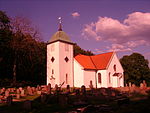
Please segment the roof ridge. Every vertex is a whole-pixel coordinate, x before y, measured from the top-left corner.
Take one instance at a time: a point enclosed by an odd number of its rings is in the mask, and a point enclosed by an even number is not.
[[[103,53],[95,55],[92,56],[95,56],[104,54],[111,53],[115,53],[113,51],[111,52]]]
[[[91,57],[92,56],[89,56],[93,64],[97,71],[97,68],[94,62]]]

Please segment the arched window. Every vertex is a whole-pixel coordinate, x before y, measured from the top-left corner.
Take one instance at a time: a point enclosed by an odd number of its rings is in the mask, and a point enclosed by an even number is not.
[[[52,68],[52,74],[54,74],[54,70]]]
[[[115,72],[116,72],[116,65],[113,66],[115,67],[113,67]]]
[[[109,78],[109,83],[111,83],[111,78],[110,73],[109,71],[108,80]]]
[[[66,84],[68,84],[68,74],[66,74]]]
[[[101,83],[101,73],[98,73],[98,83]]]

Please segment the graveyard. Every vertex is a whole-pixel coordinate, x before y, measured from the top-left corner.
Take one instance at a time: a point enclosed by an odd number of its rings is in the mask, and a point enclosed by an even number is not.
[[[146,83],[144,80],[143,83],[142,82],[138,88],[135,84],[128,83],[125,87],[111,88],[113,87],[107,88],[92,88],[94,87],[86,88],[85,86],[81,86],[81,88],[70,88],[69,84],[66,88],[62,88],[56,84],[54,88],[51,87],[51,84],[45,85],[37,85],[36,87],[26,86],[28,87],[8,88],[0,88],[0,109],[1,113],[29,113],[27,112],[34,113],[87,113],[118,113],[122,113],[133,112],[134,110],[134,113],[148,112],[150,109],[148,106],[150,105],[150,87],[147,87]]]

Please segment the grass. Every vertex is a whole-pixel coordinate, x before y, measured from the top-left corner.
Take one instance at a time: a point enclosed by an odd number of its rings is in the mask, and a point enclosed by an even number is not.
[[[78,108],[77,106],[73,106],[72,103],[73,101],[77,99],[76,97],[72,95],[70,98],[71,101],[69,105],[63,106],[60,105],[55,103],[57,101],[53,102],[52,103],[52,99],[55,100],[54,98],[55,98],[54,96],[50,97],[50,102],[43,104],[40,101],[39,95],[34,95],[36,96],[28,96],[22,99],[24,99],[31,100],[32,104],[32,109],[30,110],[24,110],[22,106],[23,106],[23,101],[19,102],[15,102],[11,105],[13,106],[7,106],[6,104],[2,105],[0,105],[0,113],[52,113],[56,112],[61,113],[67,113],[67,111],[72,111]],[[90,98],[88,98],[88,103],[94,105],[99,105],[104,104],[108,105],[113,109],[110,111],[106,113],[149,113],[150,109],[149,104],[150,106],[150,98],[145,99],[141,99],[145,96],[143,95],[135,94],[134,96],[130,97],[131,100],[129,104],[118,106],[116,101],[111,101],[99,98],[95,96]],[[139,100],[134,100],[134,98],[142,98]]]

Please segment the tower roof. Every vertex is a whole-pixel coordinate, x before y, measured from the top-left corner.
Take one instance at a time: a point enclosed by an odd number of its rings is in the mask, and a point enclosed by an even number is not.
[[[66,42],[67,43],[74,44],[70,39],[68,35],[63,31],[62,30],[62,22],[61,17],[57,18],[59,19],[59,28],[57,32],[52,36],[48,42],[48,43],[52,43],[58,41]]]
[[[70,39],[68,35],[63,31],[59,31],[61,30],[58,31],[52,36],[48,42],[48,43],[52,43],[58,41],[60,41],[68,43],[73,44],[73,43]]]

